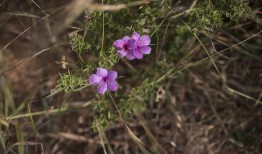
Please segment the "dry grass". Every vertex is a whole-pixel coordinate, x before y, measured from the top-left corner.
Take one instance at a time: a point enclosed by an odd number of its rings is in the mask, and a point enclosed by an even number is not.
[[[202,154],[262,153],[262,124],[261,113],[262,81],[261,24],[251,20],[230,26],[218,33],[201,33],[198,37],[205,37],[201,45],[193,35],[185,40],[185,47],[188,54],[184,61],[175,62],[169,66],[182,70],[174,74],[169,75],[161,90],[163,94],[156,104],[154,97],[149,100],[146,111],[133,117],[127,122],[130,129],[126,129],[126,125],[123,121],[111,126],[104,133],[97,133],[92,130],[91,125],[94,118],[93,111],[88,107],[89,101],[92,97],[90,90],[85,89],[70,95],[64,94],[59,94],[52,97],[46,97],[55,86],[59,76],[57,72],[64,72],[55,62],[65,55],[68,61],[74,63],[76,56],[72,54],[70,46],[59,43],[68,41],[64,36],[68,31],[78,29],[70,24],[79,18],[81,12],[66,14],[74,16],[67,22],[64,17],[57,21],[55,19],[67,8],[74,4],[63,1],[37,2],[31,1],[27,3],[19,1],[10,2],[2,1],[0,5],[0,48],[5,49],[0,52],[0,99],[1,107],[9,106],[11,111],[20,116],[8,120],[9,113],[0,113],[1,119],[0,123],[1,130],[0,141],[6,149],[1,146],[0,152],[17,153],[23,151],[28,154],[33,153],[59,154],[84,153],[126,153],[151,153]],[[163,44],[167,44],[169,38],[168,31],[172,29],[166,23],[166,38],[156,42],[157,53],[165,50]],[[111,10],[112,6],[99,6],[94,9]],[[208,58],[202,46],[212,55],[217,54]],[[127,5],[121,5],[120,9],[130,7]],[[126,69],[120,68],[124,75]],[[136,136],[139,143],[134,142]],[[65,105],[59,109],[61,103]],[[62,28],[56,27],[62,24]],[[39,113],[33,117],[33,113]],[[12,10],[7,12],[2,10]],[[255,40],[260,38],[260,42]],[[26,117],[23,113],[28,113]]]

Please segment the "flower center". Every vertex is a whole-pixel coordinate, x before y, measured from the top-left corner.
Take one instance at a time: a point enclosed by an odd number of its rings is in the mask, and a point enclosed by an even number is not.
[[[104,82],[107,82],[107,77],[105,77],[101,80]]]
[[[129,48],[127,44],[126,44],[122,47],[124,47],[124,50],[128,50],[128,48]]]

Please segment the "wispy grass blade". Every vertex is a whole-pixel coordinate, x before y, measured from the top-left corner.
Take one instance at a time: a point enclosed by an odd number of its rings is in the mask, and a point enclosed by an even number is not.
[[[12,120],[16,119],[25,118],[36,116],[48,114],[53,114],[61,112],[66,112],[73,111],[86,108],[92,104],[94,102],[87,102],[82,105],[78,106],[67,106],[55,109],[45,110],[46,111],[41,111],[30,113],[16,115],[7,117],[7,120]]]
[[[129,135],[133,141],[137,144],[139,148],[142,152],[144,154],[149,154],[152,152],[150,152],[146,149],[144,144],[133,132],[127,125],[125,125]]]
[[[6,148],[5,141],[3,135],[2,127],[2,123],[0,121],[0,143],[4,151],[5,154],[6,152]]]
[[[154,136],[150,129],[148,127],[146,123],[146,121],[142,115],[138,114],[137,113],[137,118],[138,118],[140,123],[144,129],[152,144],[152,147],[155,148],[154,151],[154,153],[164,154],[168,153],[167,152],[160,144]]]
[[[29,115],[30,113],[30,118],[29,116],[32,126],[33,131],[36,135],[37,133],[34,122],[33,117],[31,112],[31,108],[29,103],[27,102],[26,102]]]
[[[18,144],[19,142],[18,147],[18,153],[20,154],[24,154],[25,150],[24,143],[24,136],[23,131],[21,127],[23,126],[19,124],[17,120],[16,130],[16,135]]]

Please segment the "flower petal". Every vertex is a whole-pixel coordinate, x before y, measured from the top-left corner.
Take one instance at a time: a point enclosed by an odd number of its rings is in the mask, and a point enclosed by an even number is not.
[[[115,81],[111,81],[107,83],[108,89],[111,91],[117,91],[118,87],[118,83]]]
[[[147,46],[143,46],[139,47],[140,51],[144,52],[142,53],[145,54],[150,54],[151,52],[151,47]]]
[[[97,84],[102,80],[102,77],[95,75],[97,74],[92,74],[89,78],[89,83],[90,85]]]
[[[126,44],[127,44],[129,51],[131,49],[132,51],[135,47],[135,43],[136,44],[134,40],[128,40]]]
[[[145,46],[150,44],[151,40],[149,36],[147,35],[143,35],[142,37],[141,35],[138,45],[141,46]]]
[[[125,43],[128,43],[126,42],[132,39],[128,36],[126,36],[121,40]]]
[[[117,47],[118,48],[123,48],[123,47],[125,43],[122,39],[120,39],[115,41],[114,40],[113,46]]]
[[[134,50],[133,55],[138,59],[142,59],[143,57],[143,53],[142,52],[138,50]]]
[[[136,40],[134,41],[139,41],[140,35],[139,33],[135,32],[134,32],[132,36],[132,39]]]
[[[135,58],[132,52],[130,51],[129,51],[126,56],[127,59],[130,60],[134,60]]]
[[[104,81],[100,83],[97,89],[98,93],[103,94],[107,91],[107,82],[104,82]]]
[[[117,77],[117,72],[115,71],[110,70],[108,73],[107,78],[109,81],[114,81]]]
[[[109,72],[105,69],[100,67],[99,69],[98,67],[96,74],[101,77],[106,77],[108,73]]]
[[[126,57],[127,51],[126,50],[122,49],[117,51],[118,54],[122,59],[125,55]]]

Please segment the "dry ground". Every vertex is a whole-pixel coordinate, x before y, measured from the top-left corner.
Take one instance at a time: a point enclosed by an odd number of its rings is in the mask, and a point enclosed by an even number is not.
[[[224,80],[218,74],[209,60],[199,65],[190,68],[169,78],[163,86],[166,96],[157,103],[153,97],[148,103],[146,111],[130,118],[129,123],[131,129],[144,143],[153,154],[156,148],[162,153],[191,154],[212,153],[225,154],[252,153],[257,154],[262,153],[262,111],[261,104],[256,104],[255,100],[248,99],[236,93],[239,92],[258,100],[262,98],[262,43],[254,40],[261,37],[261,33],[243,44],[225,52],[223,56],[217,56],[215,60]],[[34,117],[36,131],[32,130],[29,118],[22,118],[8,126],[1,125],[6,147],[15,149],[17,145],[15,127],[18,122],[21,126],[25,143],[26,153],[41,153],[41,145],[45,154],[62,154],[103,153],[103,142],[110,145],[114,153],[141,153],[138,147],[130,138],[122,123],[117,123],[106,130],[105,135],[108,140],[101,142],[100,135],[92,130],[91,125],[93,117],[91,109],[86,108],[70,112],[43,115]],[[49,98],[41,98],[50,92],[55,86],[60,73],[64,72],[56,62],[64,54],[68,61],[74,62],[75,56],[71,51],[70,46],[65,44],[55,47],[32,59],[12,68],[16,64],[22,60],[31,56],[45,48],[52,46],[46,43],[45,34],[48,25],[47,20],[34,26],[10,44],[1,55],[1,71],[6,70],[0,79],[1,90],[6,88],[11,91],[11,95],[17,107],[25,100],[31,100],[31,113],[61,106],[66,94],[62,94]],[[17,16],[7,12],[0,12],[0,48],[4,47],[25,29],[35,23],[39,18],[24,16]],[[214,40],[221,40],[226,39],[226,46],[237,43],[259,32],[262,26],[251,21],[245,21],[240,28],[228,29],[214,36]],[[43,13],[34,5],[16,1],[12,4],[7,5],[2,8],[14,12],[27,12],[40,17]],[[88,89],[72,95],[66,100],[65,105],[78,105],[92,98]],[[42,9],[53,11],[64,5],[53,1],[49,4],[41,3]],[[200,46],[195,48],[195,54],[188,61],[196,61],[206,56]],[[67,31],[57,38],[62,42],[67,40]],[[205,45],[209,51],[213,50],[211,41],[206,41]],[[144,128],[143,124],[153,133],[151,137]],[[238,92],[233,92],[227,89],[227,85]],[[144,117],[146,124],[142,123]],[[26,107],[21,113],[26,112]],[[238,37],[239,33],[244,34]]]

